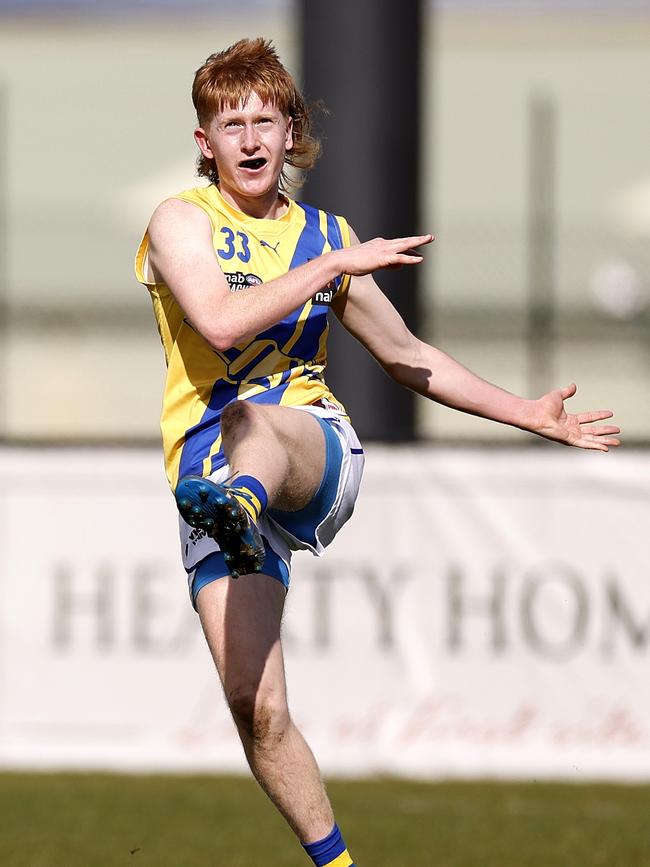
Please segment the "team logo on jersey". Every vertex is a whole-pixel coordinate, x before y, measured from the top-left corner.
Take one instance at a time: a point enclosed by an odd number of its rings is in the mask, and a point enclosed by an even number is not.
[[[330,305],[334,297],[336,290],[333,280],[327,286],[315,293],[311,300],[313,305]]]
[[[251,273],[245,273],[241,271],[234,272],[225,272],[225,275],[232,293],[254,285],[260,285],[263,281],[258,275]]]

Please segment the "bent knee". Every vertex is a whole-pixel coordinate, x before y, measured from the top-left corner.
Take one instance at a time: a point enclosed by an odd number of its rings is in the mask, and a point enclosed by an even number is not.
[[[221,412],[221,430],[224,436],[228,436],[234,434],[238,436],[254,425],[258,426],[263,425],[269,426],[269,421],[263,407],[257,405],[248,400],[234,400],[233,402],[226,405]]]
[[[223,428],[231,428],[239,425],[252,418],[254,408],[249,405],[247,401],[235,400],[224,407],[221,413],[221,424]]]
[[[229,690],[227,694],[228,703],[236,723],[254,740],[261,743],[281,740],[284,736],[289,720],[288,708],[285,700],[266,693],[262,693],[254,687],[248,686],[238,686]]]

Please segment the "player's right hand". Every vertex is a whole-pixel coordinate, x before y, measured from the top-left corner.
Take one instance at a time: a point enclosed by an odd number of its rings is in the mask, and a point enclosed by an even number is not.
[[[405,265],[413,265],[421,263],[425,257],[415,249],[430,243],[434,240],[434,236],[430,234],[394,239],[375,238],[369,241],[351,246],[340,251],[342,267],[341,272],[356,276],[362,276],[381,269],[399,268]]]

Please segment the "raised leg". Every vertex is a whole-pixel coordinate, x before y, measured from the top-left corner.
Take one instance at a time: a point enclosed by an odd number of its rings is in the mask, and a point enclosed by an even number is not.
[[[188,524],[216,539],[232,577],[260,572],[264,564],[265,553],[262,539],[256,525],[264,509],[270,506],[286,511],[298,511],[311,501],[323,478],[326,451],[324,434],[319,422],[310,414],[299,410],[274,406],[259,406],[247,401],[237,401],[224,408],[221,421],[224,451],[233,474],[229,484],[217,484],[194,475],[187,476],[179,481],[175,493],[179,511]]]
[[[223,410],[221,421],[224,452],[233,471],[240,475],[247,474],[259,479],[267,491],[270,506],[290,511],[302,508],[310,502],[322,479],[325,461],[325,448],[323,432],[318,421],[309,413],[286,407],[260,405],[247,401],[235,401]]]

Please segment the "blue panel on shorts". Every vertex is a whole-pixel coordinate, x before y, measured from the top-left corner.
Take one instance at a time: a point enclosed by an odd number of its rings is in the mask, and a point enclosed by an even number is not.
[[[210,554],[196,566],[192,588],[192,603],[196,608],[196,598],[199,591],[209,583],[229,575],[229,571],[225,563],[223,555],[219,550]],[[289,581],[289,570],[285,563],[270,547],[267,540],[263,538],[266,556],[261,572],[274,578],[279,581],[288,589]]]
[[[316,542],[315,532],[320,523],[326,518],[336,498],[343,456],[343,450],[338,437],[330,422],[317,415],[313,415],[320,424],[325,436],[325,466],[322,481],[312,501],[303,509],[296,511],[286,511],[268,508],[267,513],[283,528],[301,541],[314,546]]]

